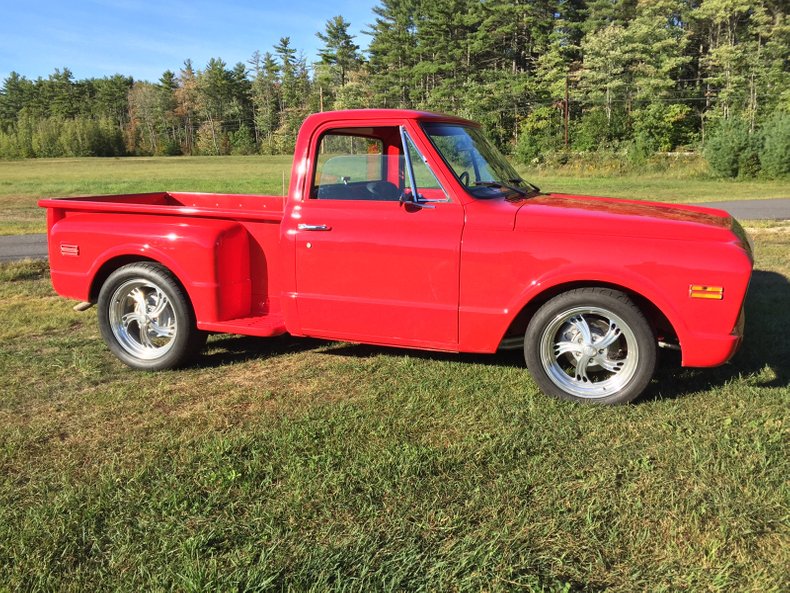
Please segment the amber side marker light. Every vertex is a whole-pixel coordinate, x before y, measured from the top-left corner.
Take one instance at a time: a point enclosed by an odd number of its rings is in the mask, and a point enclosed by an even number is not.
[[[719,286],[695,285],[690,285],[689,290],[689,294],[690,298],[706,299],[723,300],[723,287]]]

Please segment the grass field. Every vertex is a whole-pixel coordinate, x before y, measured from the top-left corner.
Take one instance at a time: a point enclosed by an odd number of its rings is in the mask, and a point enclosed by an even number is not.
[[[399,591],[729,591],[780,592],[790,589],[788,455],[790,379],[790,226],[784,222],[751,224],[758,260],[748,300],[746,345],[730,364],[715,370],[679,370],[667,359],[646,396],[633,405],[616,408],[584,407],[552,400],[539,393],[518,356],[455,356],[283,338],[275,340],[214,336],[197,366],[176,372],[140,373],[122,366],[101,344],[93,311],[79,314],[51,291],[45,262],[0,265],[0,565],[0,591],[287,590]],[[122,179],[100,191],[132,190]],[[232,189],[253,191],[247,179]],[[75,179],[72,193],[84,192]]]
[[[46,159],[17,161],[0,161],[0,234],[45,232],[44,212],[35,206],[38,198],[173,190],[281,195],[284,175],[286,184],[290,174],[291,158],[286,156],[267,157],[252,156],[248,157],[197,157]],[[727,181],[711,179],[702,175],[696,167],[680,168],[667,171],[616,176],[592,172],[565,172],[560,174],[523,169],[522,174],[546,191],[564,192],[668,201],[698,201],[732,199],[790,197],[790,180],[776,181]]]

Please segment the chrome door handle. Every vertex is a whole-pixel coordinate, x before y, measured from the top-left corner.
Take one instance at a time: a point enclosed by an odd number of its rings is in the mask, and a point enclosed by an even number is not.
[[[296,226],[298,230],[313,231],[331,231],[331,226],[323,224],[317,225],[313,225],[300,223]]]

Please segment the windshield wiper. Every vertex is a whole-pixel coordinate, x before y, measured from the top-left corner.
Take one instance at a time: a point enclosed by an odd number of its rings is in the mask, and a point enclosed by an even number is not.
[[[518,194],[520,196],[526,198],[531,197],[540,193],[540,189],[531,184],[527,184],[532,188],[528,191],[510,184],[494,181],[478,181],[473,184],[476,186],[496,188],[506,189]],[[518,180],[519,182],[523,182],[523,180]],[[511,182],[514,180],[507,180]]]
[[[529,186],[534,193],[539,193],[541,192],[540,188],[533,184],[519,177],[520,178],[511,179],[507,180],[509,184],[525,185]]]

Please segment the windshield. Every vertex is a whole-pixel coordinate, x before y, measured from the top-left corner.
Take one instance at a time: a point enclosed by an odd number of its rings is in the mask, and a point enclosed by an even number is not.
[[[460,182],[468,188],[469,193],[478,198],[492,198],[514,193],[524,196],[537,193],[538,189],[522,179],[513,167],[505,158],[487,139],[479,129],[458,124],[425,122],[422,127],[434,145]]]

